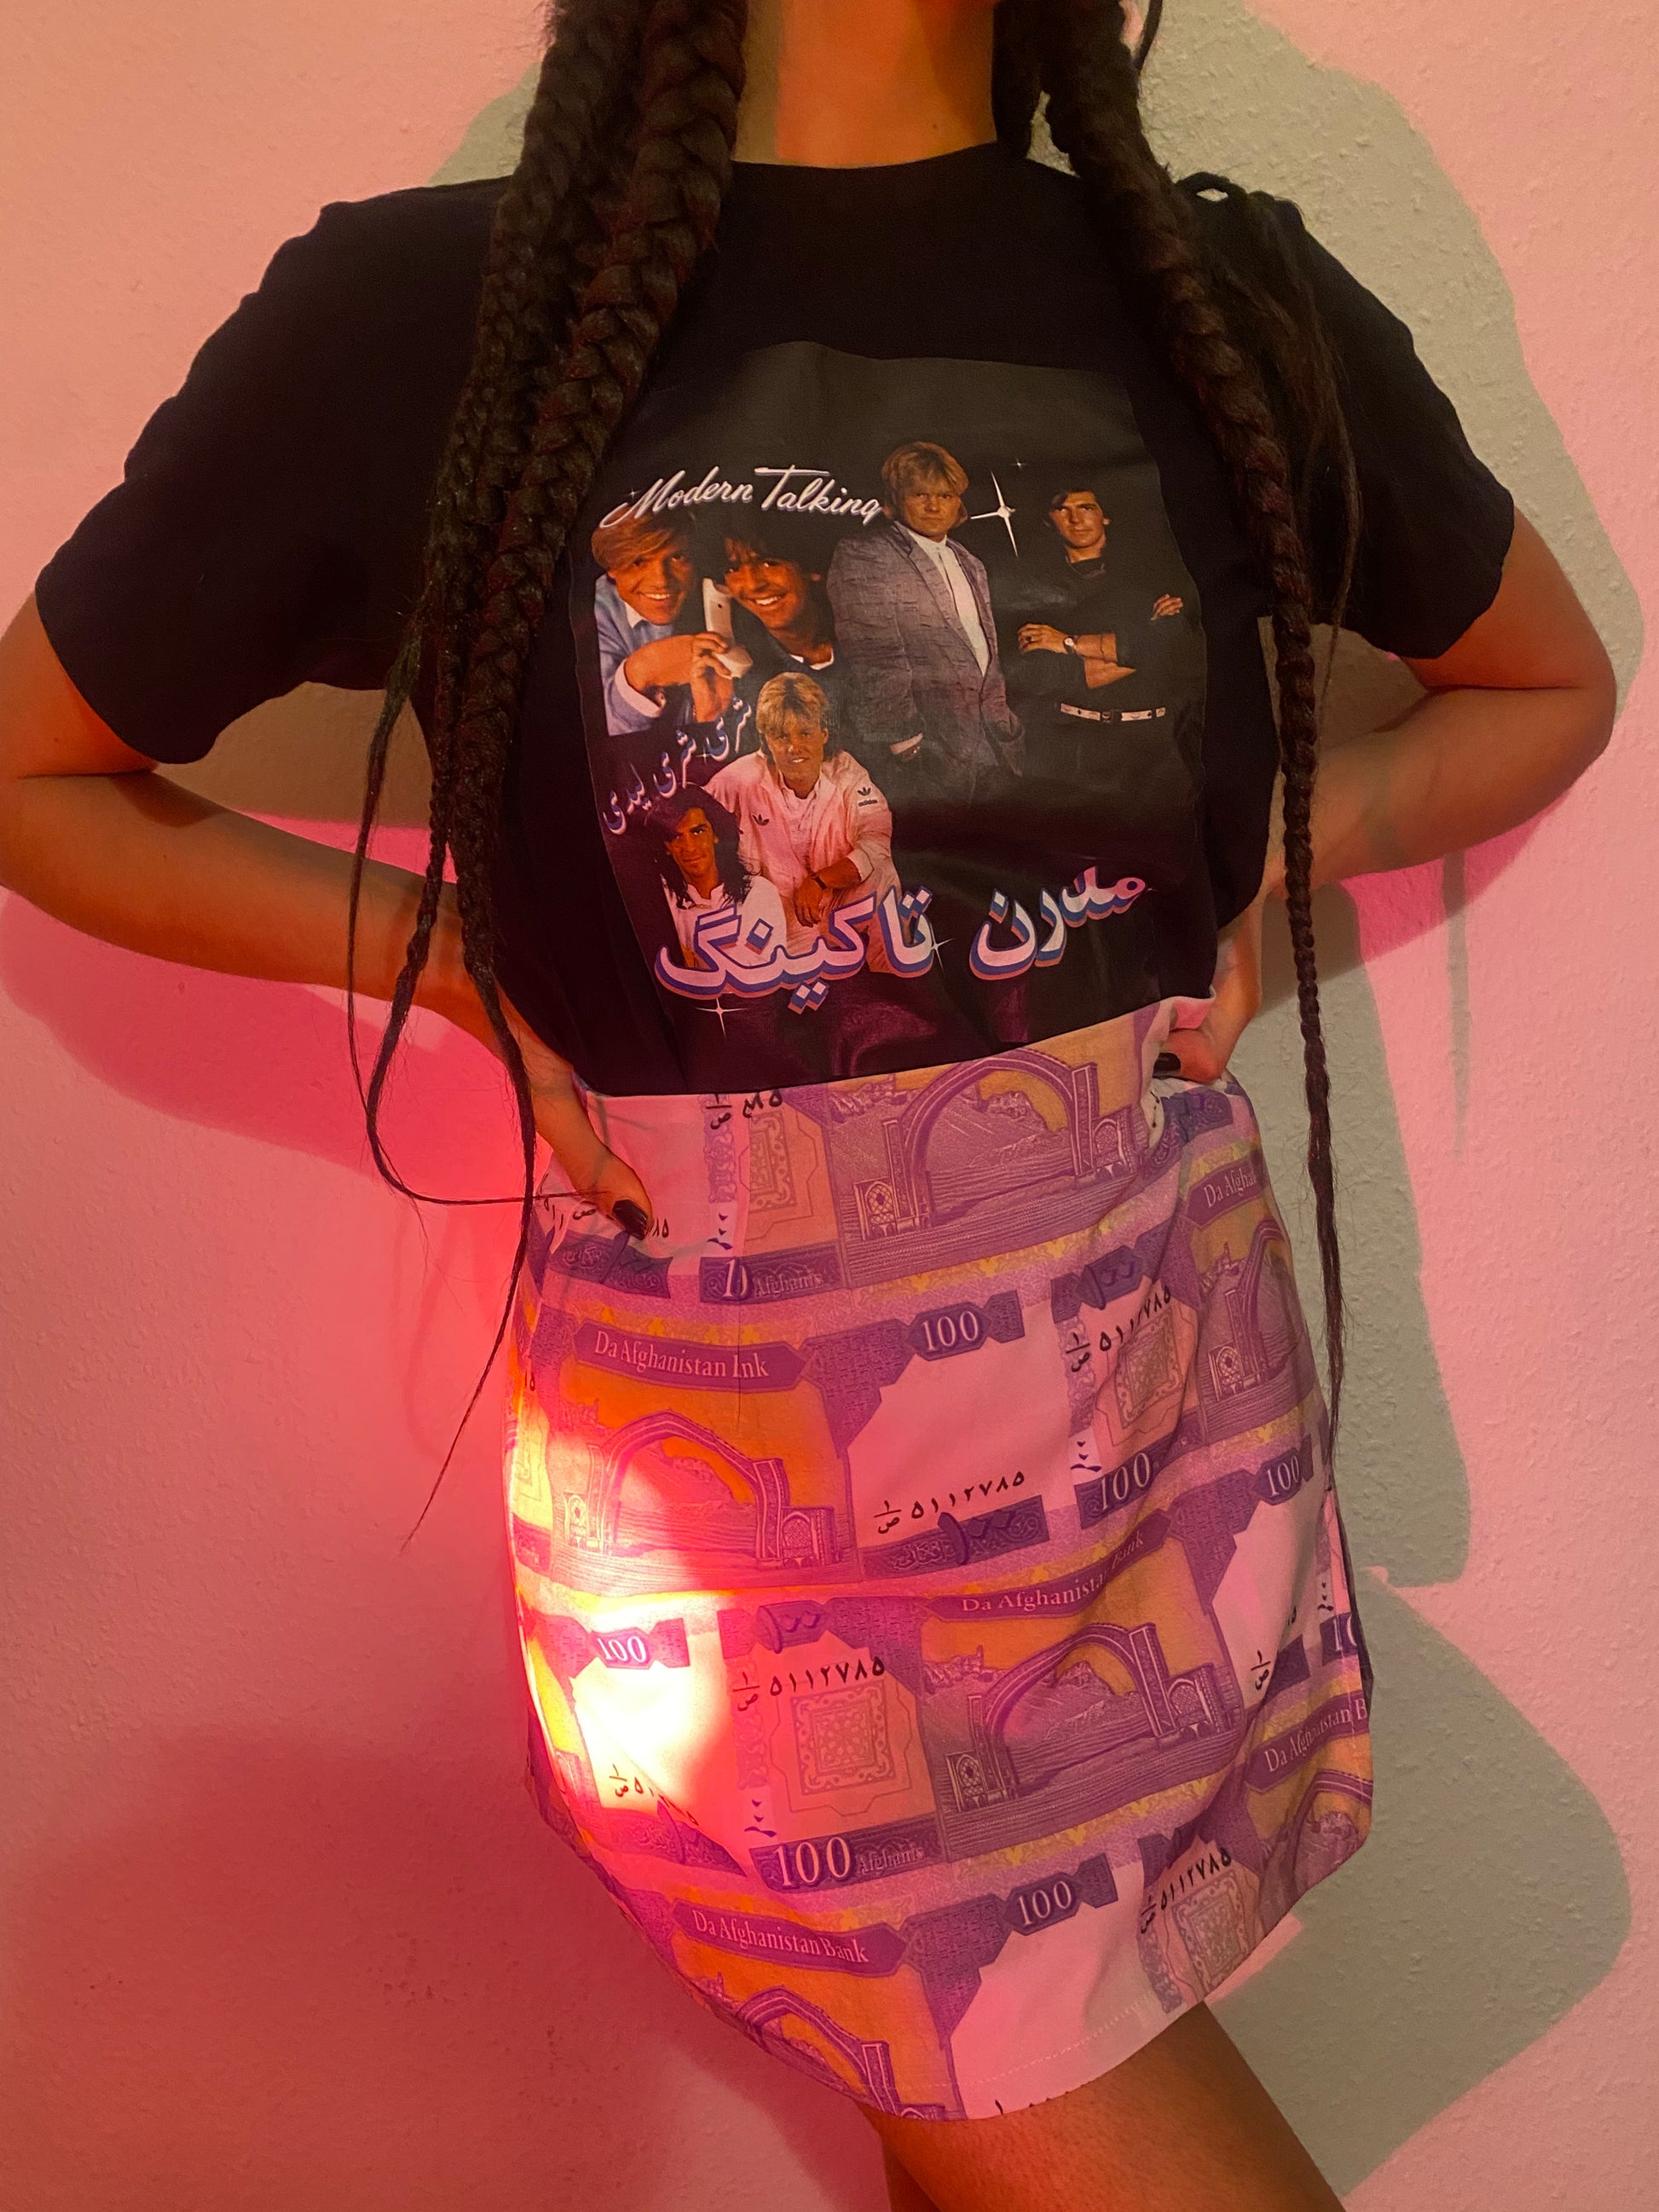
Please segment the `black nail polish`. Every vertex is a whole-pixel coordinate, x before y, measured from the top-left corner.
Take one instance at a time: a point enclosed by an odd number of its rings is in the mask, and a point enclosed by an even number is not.
[[[650,1223],[643,1209],[633,1201],[624,1200],[615,1203],[611,1210],[613,1218],[635,1240],[644,1242],[650,1233]]]
[[[1156,1058],[1153,1072],[1155,1077],[1179,1076],[1182,1072],[1182,1064],[1178,1056],[1170,1053],[1162,1053]]]

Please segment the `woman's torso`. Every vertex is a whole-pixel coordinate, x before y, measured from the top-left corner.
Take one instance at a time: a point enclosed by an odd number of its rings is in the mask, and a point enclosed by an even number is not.
[[[554,588],[532,674],[509,793],[497,886],[508,991],[599,1091],[698,1092],[890,1073],[1032,1042],[1210,985],[1218,926],[1247,902],[1260,872],[1277,745],[1258,635],[1261,591],[1203,424],[1151,355],[1121,304],[1073,182],[992,147],[874,173],[739,166],[715,247],[666,338],[641,401],[606,458]],[[682,564],[678,631],[703,629],[724,531],[755,521],[794,542],[836,629],[823,690],[835,736],[892,812],[891,864],[839,894],[866,948],[854,973],[827,921],[817,932],[827,965],[797,941],[772,993],[745,986],[722,1000],[662,979],[677,963],[642,823],[667,796],[761,774],[755,702],[768,670],[801,665],[768,640],[723,716],[702,720],[687,686],[665,686],[650,726],[622,727],[602,697],[597,617],[617,588],[590,544],[596,525],[622,517],[679,537],[657,557]],[[1162,595],[1182,602],[1159,666],[1103,702],[1019,644],[1025,622],[1049,619],[1057,564],[1048,502],[1071,481],[1095,485],[1112,508],[1112,577],[1091,576],[1088,610],[1097,622],[1117,580],[1126,635]],[[901,527],[883,463],[916,444],[941,449],[967,476],[962,514],[939,547]],[[781,806],[750,836],[745,857],[789,842]],[[1224,790],[1211,792],[1206,757],[1226,751]],[[550,821],[562,824],[556,869],[543,841]]]
[[[939,1066],[1036,1042],[1210,984],[1218,930],[1258,888],[1277,748],[1257,623],[1265,599],[1200,411],[1158,363],[1117,288],[1075,180],[989,147],[893,168],[837,172],[739,166],[718,234],[659,350],[642,400],[610,452],[540,625],[506,787],[495,895],[501,978],[531,1024],[605,1093],[685,1095]],[[122,483],[88,514],[36,584],[46,633],[82,695],[126,742],[160,762],[198,760],[236,716],[307,680],[374,689],[384,681],[416,591],[429,489],[467,368],[499,179],[329,207],[309,234],[290,241],[138,439]],[[663,872],[630,829],[757,751],[767,692],[808,684],[890,815],[890,833],[842,867],[821,958],[733,1004],[675,993],[662,976],[678,966]],[[1432,659],[1492,602],[1510,538],[1512,503],[1474,456],[1396,319],[1303,233],[1293,208],[1265,204],[1285,250],[1301,259],[1338,353],[1364,514],[1350,617],[1385,650]],[[720,591],[710,525],[787,522],[801,550],[790,616],[766,632],[753,574]],[[895,520],[883,462],[926,445],[967,495],[941,542]],[[641,502],[675,570],[666,619],[661,578],[600,579],[593,526]],[[1108,554],[1085,591],[1060,562],[1052,501],[1070,495],[1072,537],[1098,540],[1086,503],[1107,513]],[[1233,205],[1194,202],[1209,247],[1248,275],[1261,248]],[[1319,604],[1341,571],[1340,529],[1321,491],[1308,543]],[[1110,633],[1117,656],[1066,653],[1066,635]],[[759,943],[747,984],[780,965]]]

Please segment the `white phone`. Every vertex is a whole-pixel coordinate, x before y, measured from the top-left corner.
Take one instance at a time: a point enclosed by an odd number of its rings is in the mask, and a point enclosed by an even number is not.
[[[741,678],[752,665],[752,656],[734,641],[731,596],[711,578],[704,578],[702,586],[705,630],[727,640],[727,649],[719,656],[722,666],[732,678]]]

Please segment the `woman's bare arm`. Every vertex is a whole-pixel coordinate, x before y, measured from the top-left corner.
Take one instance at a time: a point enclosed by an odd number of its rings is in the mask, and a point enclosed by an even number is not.
[[[1602,642],[1558,562],[1536,530],[1520,514],[1497,599],[1452,648],[1436,660],[1407,660],[1426,696],[1383,728],[1332,747],[1321,758],[1314,821],[1316,884],[1413,865],[1489,840],[1530,818],[1565,792],[1606,748],[1616,712],[1616,678]]]
[[[1534,816],[1566,790],[1606,747],[1617,709],[1615,676],[1600,637],[1543,538],[1520,514],[1495,603],[1445,655],[1408,662],[1426,693],[1394,722],[1322,754],[1312,823],[1316,884],[1420,863],[1492,838]],[[1215,1002],[1201,1030],[1182,1032],[1170,1042],[1187,1077],[1211,1081],[1224,1070],[1241,1033],[1260,1007],[1261,900],[1283,892],[1283,860],[1276,826],[1261,896],[1231,934],[1218,970]]]
[[[343,988],[346,980],[347,921],[351,870],[350,855],[196,797],[156,772],[155,762],[127,747],[81,697],[57,658],[31,599],[0,640],[0,884],[75,928],[131,950],[186,964],[261,979]],[[651,1212],[639,1180],[599,1142],[583,1111],[569,1066],[510,1015],[532,1079],[538,1126],[578,1190],[614,1212],[619,1201]],[[355,983],[366,996],[391,999],[420,896],[418,877],[395,866],[372,861],[365,872],[359,918]],[[462,961],[458,917],[447,892],[417,998],[495,1050],[495,1039]]]
[[[155,771],[155,763],[128,748],[82,698],[58,659],[31,599],[0,639],[0,884],[74,927],[120,946],[201,968],[277,981],[343,987],[350,856],[196,797]],[[415,914],[420,880],[408,871],[373,862],[365,875],[359,933],[357,987],[368,996],[390,999]],[[476,1030],[483,1013],[470,1014],[454,917],[445,911],[421,1000]]]

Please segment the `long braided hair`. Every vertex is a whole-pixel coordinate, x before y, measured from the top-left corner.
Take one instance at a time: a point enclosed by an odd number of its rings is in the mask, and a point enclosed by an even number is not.
[[[1346,550],[1334,595],[1317,611],[1339,626],[1352,583],[1358,518],[1358,490],[1334,362],[1309,286],[1265,200],[1206,173],[1177,185],[1151,149],[1139,116],[1139,66],[1158,21],[1152,10],[1138,56],[1124,43],[1121,0],[999,0],[994,100],[999,137],[1028,149],[1037,90],[1046,94],[1048,129],[1087,192],[1104,245],[1148,311],[1171,368],[1197,403],[1230,477],[1235,506],[1270,588],[1277,678],[1285,898],[1294,965],[1309,1118],[1307,1157],[1322,1281],[1331,1435],[1335,1433],[1344,1374],[1345,1324],[1327,1059],[1321,1013],[1311,905],[1311,811],[1316,766],[1320,702],[1312,637],[1316,606],[1304,526],[1316,498],[1334,483],[1346,515]],[[1194,199],[1207,193],[1229,199],[1255,250],[1242,264],[1207,250]],[[1299,483],[1293,478],[1285,435],[1293,426],[1306,456]]]
[[[611,440],[641,390],[655,349],[714,234],[728,184],[744,72],[746,0],[551,0],[549,41],[518,164],[498,203],[483,275],[474,351],[434,489],[420,591],[394,663],[371,748],[349,912],[354,945],[359,893],[396,720],[411,700],[418,707],[431,761],[430,846],[415,925],[364,1094],[372,1155],[387,1181],[413,1197],[386,1153],[379,1125],[386,1085],[425,965],[452,863],[465,962],[510,1076],[526,1170],[514,1281],[527,1250],[533,1215],[535,1123],[532,1087],[498,988],[489,883],[507,766],[531,656],[557,562]],[[999,138],[1025,153],[1042,95],[1053,138],[1074,168],[1125,283],[1142,297],[1172,370],[1194,397],[1226,466],[1237,508],[1270,586],[1278,673],[1286,886],[1304,1050],[1333,1425],[1341,1391],[1343,1337],[1328,1098],[1310,906],[1310,821],[1318,708],[1310,632],[1314,610],[1297,496],[1279,416],[1334,465],[1352,514],[1352,474],[1333,373],[1312,304],[1263,206],[1218,179],[1176,185],[1150,149],[1139,118],[1138,62],[1125,44],[1122,0],[997,0],[994,111]],[[1207,251],[1194,194],[1224,192],[1259,233],[1276,281],[1259,285]],[[511,1291],[489,1358],[511,1324]]]

